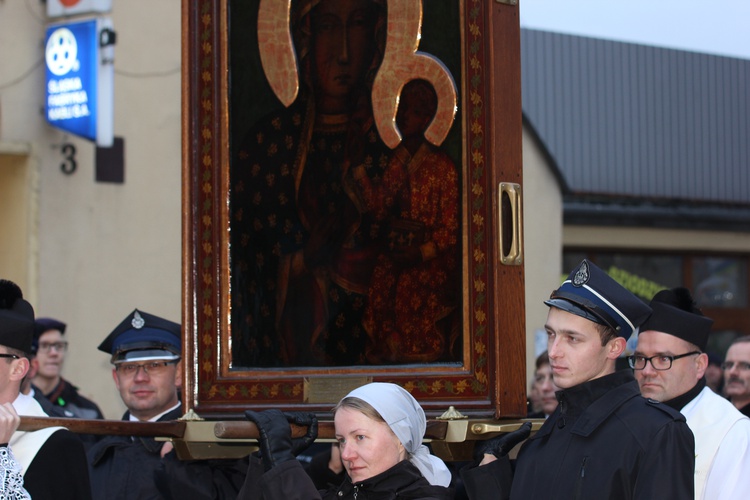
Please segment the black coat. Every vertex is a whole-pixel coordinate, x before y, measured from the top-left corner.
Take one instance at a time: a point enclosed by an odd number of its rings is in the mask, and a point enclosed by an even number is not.
[[[86,458],[83,444],[78,436],[67,430],[61,429],[51,434],[34,457],[24,475],[24,486],[33,500],[87,500],[92,498],[89,481],[89,475],[86,465]]]
[[[66,380],[61,378],[56,387],[48,394],[43,395],[53,404],[60,407],[69,412],[75,417],[83,419],[103,419],[104,417],[97,404],[82,395],[78,392],[78,388]],[[41,391],[35,387],[35,393]]]
[[[386,500],[403,499],[418,500],[449,500],[453,498],[453,489],[431,485],[416,467],[408,461],[400,462],[388,470],[353,486],[348,476],[340,486],[326,490],[318,491],[298,460],[291,460],[280,464],[264,474],[261,463],[252,460],[246,483],[236,500],[317,500]]]
[[[248,463],[243,460],[218,460],[180,461],[173,450],[162,459],[160,454],[163,443],[152,438],[123,436],[107,436],[92,446],[88,452],[93,498],[97,500],[126,500],[176,499],[205,500],[235,498],[245,478]],[[182,416],[180,407],[162,416],[159,421],[175,420]],[[129,420],[129,414],[125,413],[123,420]]]
[[[461,473],[471,500],[507,498],[518,499],[645,499],[649,498],[690,499],[694,498],[694,437],[681,414],[662,404],[641,397],[638,385],[630,371],[624,370],[557,392],[559,407],[545,422],[540,430],[526,442],[519,453],[512,479],[507,457],[487,465],[465,470]]]

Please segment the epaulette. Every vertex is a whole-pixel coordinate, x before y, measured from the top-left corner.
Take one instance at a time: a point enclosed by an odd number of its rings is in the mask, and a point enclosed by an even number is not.
[[[667,405],[655,400],[648,398],[646,398],[647,405],[655,408],[665,413],[670,416],[673,420],[687,422],[683,414]]]

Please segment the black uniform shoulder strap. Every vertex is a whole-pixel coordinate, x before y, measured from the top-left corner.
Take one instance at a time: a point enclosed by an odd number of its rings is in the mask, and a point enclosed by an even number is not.
[[[678,421],[686,421],[685,417],[678,411],[658,401],[648,398],[645,399],[647,405],[657,409],[665,413],[670,416],[673,420]]]

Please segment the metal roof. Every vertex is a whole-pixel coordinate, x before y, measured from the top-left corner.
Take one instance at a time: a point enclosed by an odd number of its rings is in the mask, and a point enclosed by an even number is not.
[[[527,29],[522,29],[522,96],[525,124],[532,129],[562,181],[568,202],[586,200],[641,200],[659,206],[701,204],[732,207],[743,212],[750,208],[750,61],[746,60]]]

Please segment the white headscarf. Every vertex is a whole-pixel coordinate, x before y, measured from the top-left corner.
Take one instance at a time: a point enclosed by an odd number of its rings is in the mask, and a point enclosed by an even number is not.
[[[451,480],[451,474],[444,462],[439,458],[431,454],[426,446],[421,443],[426,431],[426,419],[423,409],[410,393],[401,387],[391,383],[370,383],[351,391],[346,397],[357,398],[370,404],[383,418],[405,448],[409,455],[409,461],[417,467],[430,484],[448,487]]]

